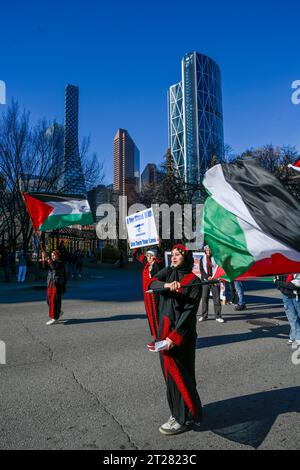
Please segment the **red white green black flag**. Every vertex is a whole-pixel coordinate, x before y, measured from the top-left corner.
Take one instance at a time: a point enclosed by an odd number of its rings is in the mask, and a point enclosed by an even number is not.
[[[207,171],[203,183],[209,195],[204,205],[202,229],[204,233],[205,242],[209,244],[216,262],[223,268],[228,277],[232,280],[238,277],[251,277],[300,272],[300,204],[286,189],[274,175],[262,168],[256,160],[248,158],[233,164],[219,164]]]
[[[93,223],[93,218],[89,204],[87,200],[70,197],[61,197],[61,196],[44,193],[35,193],[29,194],[23,193],[24,200],[35,230],[44,231],[52,230],[62,228],[71,225],[88,225]]]

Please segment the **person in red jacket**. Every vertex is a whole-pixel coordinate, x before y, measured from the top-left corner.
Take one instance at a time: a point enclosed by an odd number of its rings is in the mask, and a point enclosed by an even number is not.
[[[157,256],[157,250],[154,248],[152,248],[147,250],[146,254],[140,254],[137,259],[144,265],[142,277],[143,291],[145,308],[148,320],[151,335],[153,336],[155,342],[157,338],[159,321],[158,316],[158,296],[146,292],[148,289],[149,284],[149,280],[161,269],[161,263]],[[146,347],[151,347],[153,343],[151,341]]]

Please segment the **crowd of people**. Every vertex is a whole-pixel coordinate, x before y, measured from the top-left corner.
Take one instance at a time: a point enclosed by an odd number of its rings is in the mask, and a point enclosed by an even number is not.
[[[84,254],[82,250],[78,247],[77,249],[73,250],[68,250],[65,246],[63,239],[59,245],[58,251],[60,254],[61,261],[65,263],[66,267],[68,267],[67,272],[67,277],[72,279],[77,280],[82,277],[82,270],[83,266]]]
[[[17,283],[22,284],[24,283],[28,275],[28,268],[32,261],[30,255],[25,250],[20,250],[15,253],[8,249],[7,247],[3,247],[0,251],[0,257],[4,272],[4,281],[9,282],[15,279]],[[63,240],[59,246],[58,250],[61,255],[61,259],[65,264],[68,278],[72,278],[73,280],[77,280],[82,277],[83,262],[85,256],[83,251],[79,248],[72,250],[68,250],[65,246]]]

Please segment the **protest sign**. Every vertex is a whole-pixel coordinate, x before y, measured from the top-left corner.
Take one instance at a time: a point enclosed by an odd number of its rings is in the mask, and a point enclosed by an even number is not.
[[[159,238],[157,232],[153,210],[152,208],[149,208],[126,217],[126,223],[128,234],[130,246],[131,249],[149,246],[154,245],[159,243]]]

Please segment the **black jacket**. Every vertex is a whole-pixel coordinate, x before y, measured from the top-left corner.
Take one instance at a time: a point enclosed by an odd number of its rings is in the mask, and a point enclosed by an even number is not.
[[[66,275],[64,263],[60,260],[50,261],[49,259],[47,267],[48,267],[47,285],[49,288],[50,282],[51,281],[52,281],[52,285],[54,285],[59,288],[61,288],[62,292],[65,292],[66,288]]]
[[[297,288],[294,284],[290,282],[286,283],[287,277],[287,275],[281,275],[275,277],[275,282],[276,286],[281,292],[283,294],[290,298],[296,298],[296,295],[300,296],[300,288]]]

